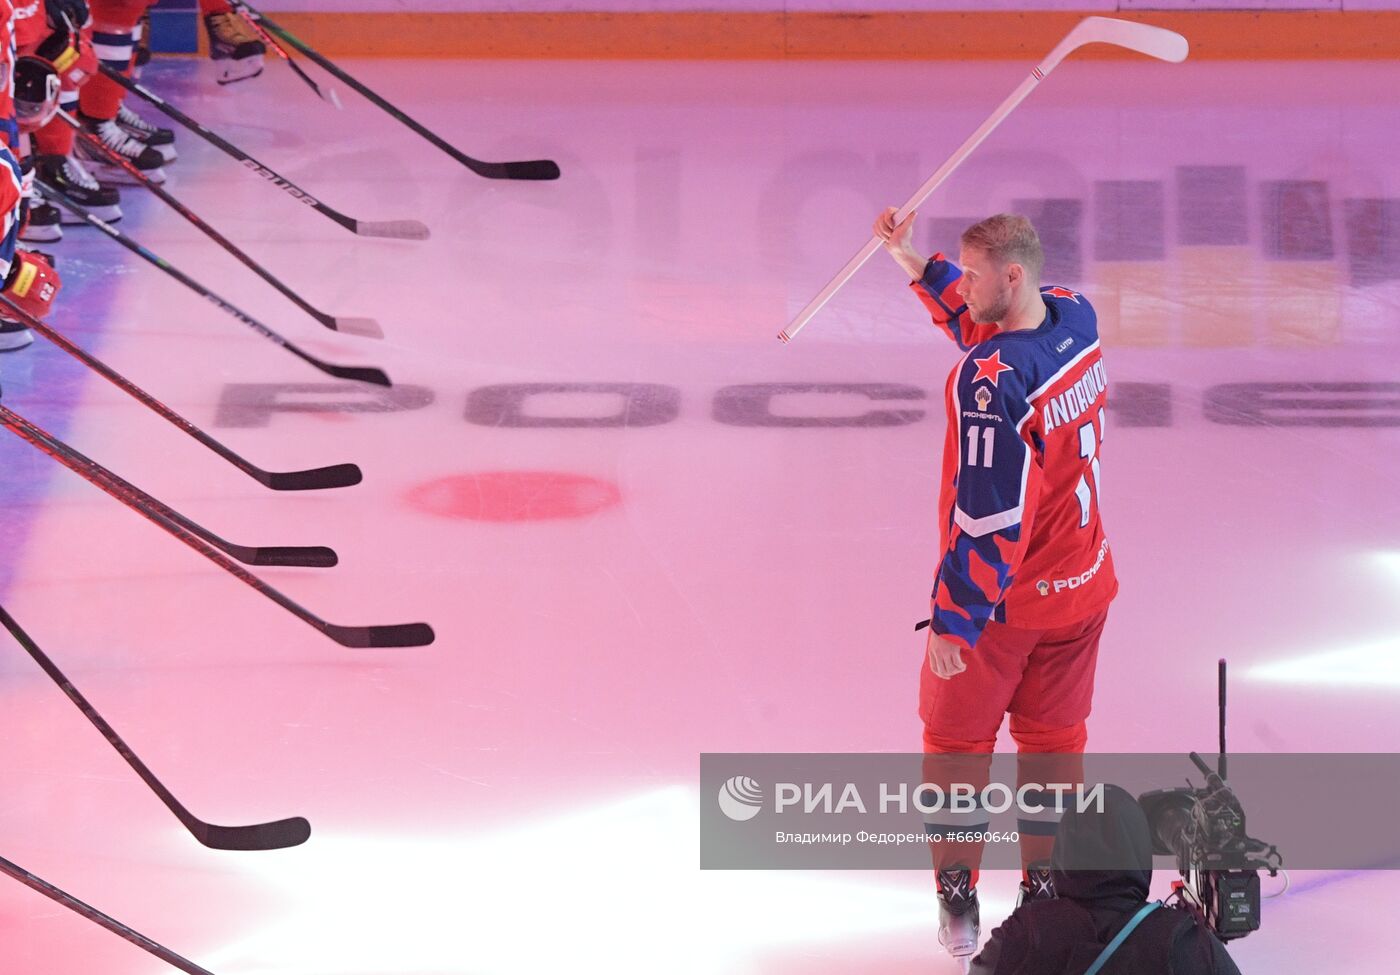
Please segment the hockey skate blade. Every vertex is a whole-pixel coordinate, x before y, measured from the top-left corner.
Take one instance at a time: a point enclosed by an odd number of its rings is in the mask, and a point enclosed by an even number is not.
[[[390,221],[356,221],[355,229],[356,235],[400,239],[425,240],[430,237],[430,229],[418,220],[392,220]]]
[[[384,338],[384,333],[378,322],[373,319],[360,317],[332,317],[334,330],[341,332],[371,338],[380,339]]]

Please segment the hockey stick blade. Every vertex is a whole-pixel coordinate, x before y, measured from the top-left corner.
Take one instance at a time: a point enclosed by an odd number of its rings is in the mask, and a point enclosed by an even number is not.
[[[325,364],[328,366],[322,369],[325,373],[339,378],[373,384],[385,387],[392,387],[392,383],[388,376],[380,369],[373,367],[350,367]]]
[[[384,338],[384,333],[378,322],[373,319],[361,317],[344,317],[328,316],[331,327],[336,331],[370,338],[380,339]]]
[[[435,634],[431,627],[425,623],[360,626],[346,626],[328,623],[323,628],[323,632],[342,646],[359,649],[372,648],[417,647],[430,645],[434,642]]]
[[[499,163],[479,162],[469,166],[477,174],[487,178],[529,181],[546,181],[559,179],[561,174],[558,164],[552,160],[531,160]]]
[[[10,317],[25,324],[119,388],[260,483],[277,490],[302,490],[341,487],[359,483],[362,477],[358,467],[351,463],[303,471],[285,472],[268,472],[246,460],[94,357],[90,355],[0,293],[0,306],[7,310]],[[275,488],[274,482],[289,485]]]
[[[21,646],[186,828],[200,843],[211,848],[248,851],[278,849],[298,845],[308,838],[311,828],[305,819],[298,817],[269,823],[230,827],[205,823],[190,813],[134,752],[4,607],[0,605],[0,622]]]
[[[250,565],[310,567],[330,567],[338,564],[338,557],[332,549],[322,546],[275,546],[269,547],[247,546],[230,542],[207,529],[76,450],[51,438],[45,438],[36,427],[34,434],[52,454],[65,456],[77,467],[85,478],[104,489],[129,497],[137,503],[149,507],[187,531],[240,562]]]
[[[416,240],[425,240],[430,238],[430,230],[426,225],[416,220],[407,219],[403,220],[375,221],[355,220],[354,232],[361,236]]]
[[[334,550],[324,546],[266,546],[250,548],[248,559],[243,560],[250,564],[265,566],[317,567],[332,567],[338,564],[338,555]]]
[[[1185,37],[1168,29],[1128,20],[1098,16],[1090,16],[1081,21],[1064,41],[1067,51],[1088,43],[1103,43],[1131,50],[1166,62],[1179,63],[1185,60],[1189,53],[1189,44]]]
[[[350,331],[372,329],[361,333],[383,337],[378,324],[368,319],[339,319],[318,309],[243,251],[126,158],[106,144],[93,133],[88,131],[69,113],[59,108],[54,117],[60,119],[76,133],[77,137],[97,155],[126,172],[139,184],[145,187],[159,199],[307,314],[329,329]],[[348,325],[341,330],[336,321],[344,321]]]
[[[231,827],[204,823],[201,831],[191,830],[197,840],[208,848],[232,851],[251,851],[283,849],[302,845],[310,837],[311,829],[309,822],[300,816],[257,825]]]
[[[313,490],[351,486],[362,482],[363,476],[361,469],[353,463],[344,463],[310,470],[286,472],[264,472],[265,476],[257,478],[266,486],[274,490],[287,491]]]

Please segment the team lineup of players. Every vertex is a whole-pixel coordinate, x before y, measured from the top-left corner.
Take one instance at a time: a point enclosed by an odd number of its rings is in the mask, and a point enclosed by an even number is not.
[[[55,243],[62,238],[64,224],[83,222],[43,197],[44,184],[106,221],[121,219],[120,192],[115,184],[136,182],[124,168],[82,143],[69,118],[153,182],[164,181],[163,167],[176,159],[173,132],[152,125],[125,105],[126,88],[103,74],[98,65],[132,78],[149,58],[147,11],[157,0],[0,0],[0,177],[0,282],[0,294],[33,318],[45,317],[59,294],[61,279],[53,255],[20,247],[19,243]],[[248,22],[238,15],[227,0],[200,0],[200,7],[221,84],[252,77],[261,71],[266,46]],[[32,343],[32,332],[0,305],[0,352],[16,351]]]

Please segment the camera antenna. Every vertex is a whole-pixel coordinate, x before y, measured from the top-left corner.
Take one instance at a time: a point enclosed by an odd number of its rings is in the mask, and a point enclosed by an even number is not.
[[[1219,750],[1218,773],[1221,779],[1228,779],[1227,770],[1226,725],[1226,679],[1227,665],[1225,657],[1218,660],[1218,697],[1219,719]]]

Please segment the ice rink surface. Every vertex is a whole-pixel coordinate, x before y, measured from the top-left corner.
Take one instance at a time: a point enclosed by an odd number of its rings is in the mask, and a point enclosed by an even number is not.
[[[363,485],[307,495],[269,492],[42,341],[0,361],[5,403],[229,540],[255,545],[330,544],[339,567],[253,571],[335,623],[431,622],[438,640],[425,650],[340,648],[13,436],[0,443],[3,603],[198,817],[227,825],[304,814],[315,830],[307,846],[273,853],[219,853],[199,847],[9,638],[0,657],[6,786],[0,796],[0,853],[222,975],[454,975],[569,971],[735,973],[953,972],[937,945],[932,878],[921,873],[702,873],[697,869],[698,753],[716,751],[917,751],[918,637],[934,568],[943,381],[957,351],[932,331],[894,263],[878,257],[789,347],[774,335],[867,238],[877,210],[904,200],[1023,77],[1024,64],[363,63],[346,67],[469,153],[488,160],[556,158],[565,174],[556,184],[481,180],[345,89],[338,114],[275,62],[259,80],[219,91],[203,62],[158,62],[145,79],[173,102],[335,207],[361,219],[421,218],[434,233],[425,243],[357,239],[184,132],[167,187],[325,312],[378,318],[384,342],[329,333],[140,189],[124,190],[124,231],[326,360],[384,367],[396,388],[359,387],[323,376],[84,227],[55,245],[66,287],[51,323],[256,463],[276,470],[358,462]],[[1232,749],[1243,751],[1391,751],[1400,739],[1400,526],[1394,488],[1400,460],[1400,175],[1393,162],[1400,70],[1391,64],[1068,63],[1024,104],[919,214],[919,242],[953,250],[962,224],[1007,207],[1035,216],[1048,251],[1047,281],[1082,290],[1098,308],[1111,387],[1103,507],[1122,583],[1100,653],[1091,750],[1213,751],[1216,658],[1232,661]],[[1400,893],[1393,873],[1304,873],[1233,952],[1244,972],[1388,971],[1400,948],[1395,925],[1363,923]],[[0,972],[153,975],[164,965],[17,884],[0,884]],[[1015,877],[983,879],[985,930],[1010,911]]]

